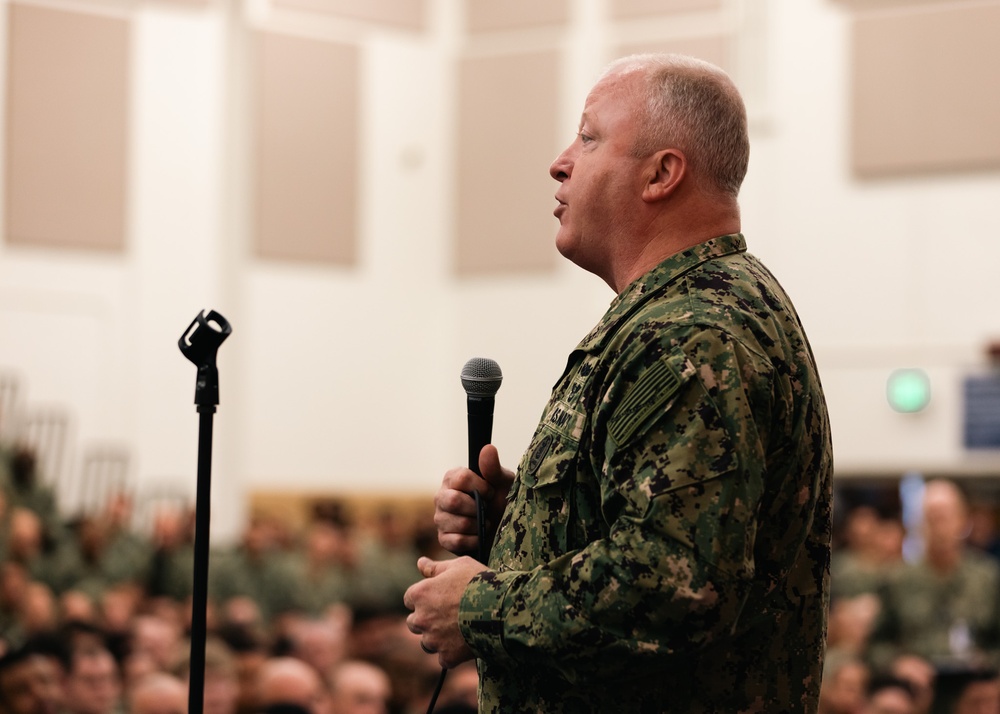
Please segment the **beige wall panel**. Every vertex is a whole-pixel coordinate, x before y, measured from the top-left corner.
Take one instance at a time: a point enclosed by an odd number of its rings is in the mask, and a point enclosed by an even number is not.
[[[355,263],[357,251],[359,57],[357,47],[268,33],[259,33],[257,46],[256,157],[256,252],[260,257],[325,262],[348,265]]]
[[[541,26],[564,25],[569,21],[569,0],[506,0],[499,2],[495,0],[466,0],[464,7],[466,14],[466,24],[468,32],[473,33]]]
[[[904,7],[913,9],[921,6],[942,5],[975,2],[980,2],[984,0],[833,0],[838,4],[856,12],[879,12],[883,10]]]
[[[548,174],[548,168],[560,149],[557,133],[558,72],[559,62],[555,51],[484,58],[464,58],[460,63],[459,95],[460,99],[457,169],[456,267],[459,274],[552,270],[558,256],[553,245],[557,224],[554,217],[556,183]],[[571,130],[563,131],[567,144],[572,138]]]
[[[5,237],[10,244],[109,250],[123,250],[125,242],[128,53],[130,30],[125,20],[11,3],[9,7],[8,80],[7,84]]]
[[[1000,26],[1000,2],[921,7],[856,17],[853,30],[853,128],[852,145],[853,167],[857,174],[863,176],[1000,167],[1000,75],[1000,45],[997,41],[997,30]]]
[[[665,15],[676,12],[705,11],[713,11],[722,9],[723,0],[611,0],[610,7],[611,18],[620,19],[658,15]]]
[[[692,56],[709,62],[728,71],[730,70],[732,37],[728,35],[714,35],[710,36],[683,38],[678,38],[667,41],[621,44],[615,50],[615,57],[621,57],[633,54],[653,52],[661,52],[682,54]]]
[[[417,30],[427,29],[427,0],[273,0],[274,6],[319,13],[379,24]]]

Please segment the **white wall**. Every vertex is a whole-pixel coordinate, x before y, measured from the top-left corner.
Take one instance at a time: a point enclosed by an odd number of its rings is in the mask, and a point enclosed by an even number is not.
[[[461,7],[455,0],[435,0],[429,34],[334,28],[332,32],[363,47],[361,265],[351,270],[258,261],[249,256],[247,29],[277,22],[254,3],[189,8],[149,2],[134,6],[132,153],[127,252],[114,256],[15,249],[0,243],[0,369],[20,374],[30,404],[59,403],[72,409],[77,446],[103,439],[131,445],[141,488],[168,482],[194,493],[198,418],[193,405],[195,371],[175,343],[201,308],[216,308],[233,324],[233,335],[220,349],[221,402],[216,419],[213,525],[221,538],[238,533],[248,492],[261,489],[431,492],[445,469],[465,458],[464,396],[457,375],[469,356],[493,356],[506,377],[497,399],[495,439],[507,464],[514,466],[570,350],[599,318],[613,295],[601,281],[563,263],[554,275],[458,279],[451,274],[453,72]],[[848,157],[848,23],[843,6],[826,0],[746,0],[754,5],[755,47],[744,76],[753,123],[751,170],[743,193],[744,227],[751,249],[768,263],[795,299],[820,363],[832,413],[837,466],[842,473],[926,470],[1000,473],[998,456],[963,453],[960,440],[960,377],[983,364],[983,344],[1000,332],[994,289],[1000,246],[991,223],[991,207],[1000,202],[999,173],[858,182],[851,178]],[[603,38],[600,0],[579,0],[566,38],[566,140],[570,140],[590,79],[604,61],[591,51]],[[920,415],[898,415],[885,404],[885,378],[894,367],[923,366],[933,377],[933,403]]]

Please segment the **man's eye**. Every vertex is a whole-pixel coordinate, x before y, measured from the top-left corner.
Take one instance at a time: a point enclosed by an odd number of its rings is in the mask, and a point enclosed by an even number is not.
[[[578,131],[578,136],[583,144],[586,144],[594,140],[588,135]]]

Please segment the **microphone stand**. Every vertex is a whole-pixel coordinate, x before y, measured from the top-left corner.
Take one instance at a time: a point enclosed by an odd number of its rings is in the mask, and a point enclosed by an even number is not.
[[[218,374],[216,363],[217,349],[231,333],[231,327],[222,315],[214,311],[201,311],[178,341],[180,350],[197,368],[195,403],[200,416],[195,525],[193,589],[192,602],[188,714],[199,714],[203,711],[209,544],[213,416],[219,403]]]

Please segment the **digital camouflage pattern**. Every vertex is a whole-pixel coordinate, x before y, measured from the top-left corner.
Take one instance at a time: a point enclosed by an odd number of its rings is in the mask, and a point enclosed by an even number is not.
[[[622,291],[598,326],[573,351],[521,462],[486,572],[477,575],[463,594],[459,616],[462,634],[481,662],[481,712],[727,712],[814,712],[820,682],[829,576],[831,444],[825,403],[810,348],[789,299],[767,269],[747,251],[742,234],[713,239],[669,259]]]

